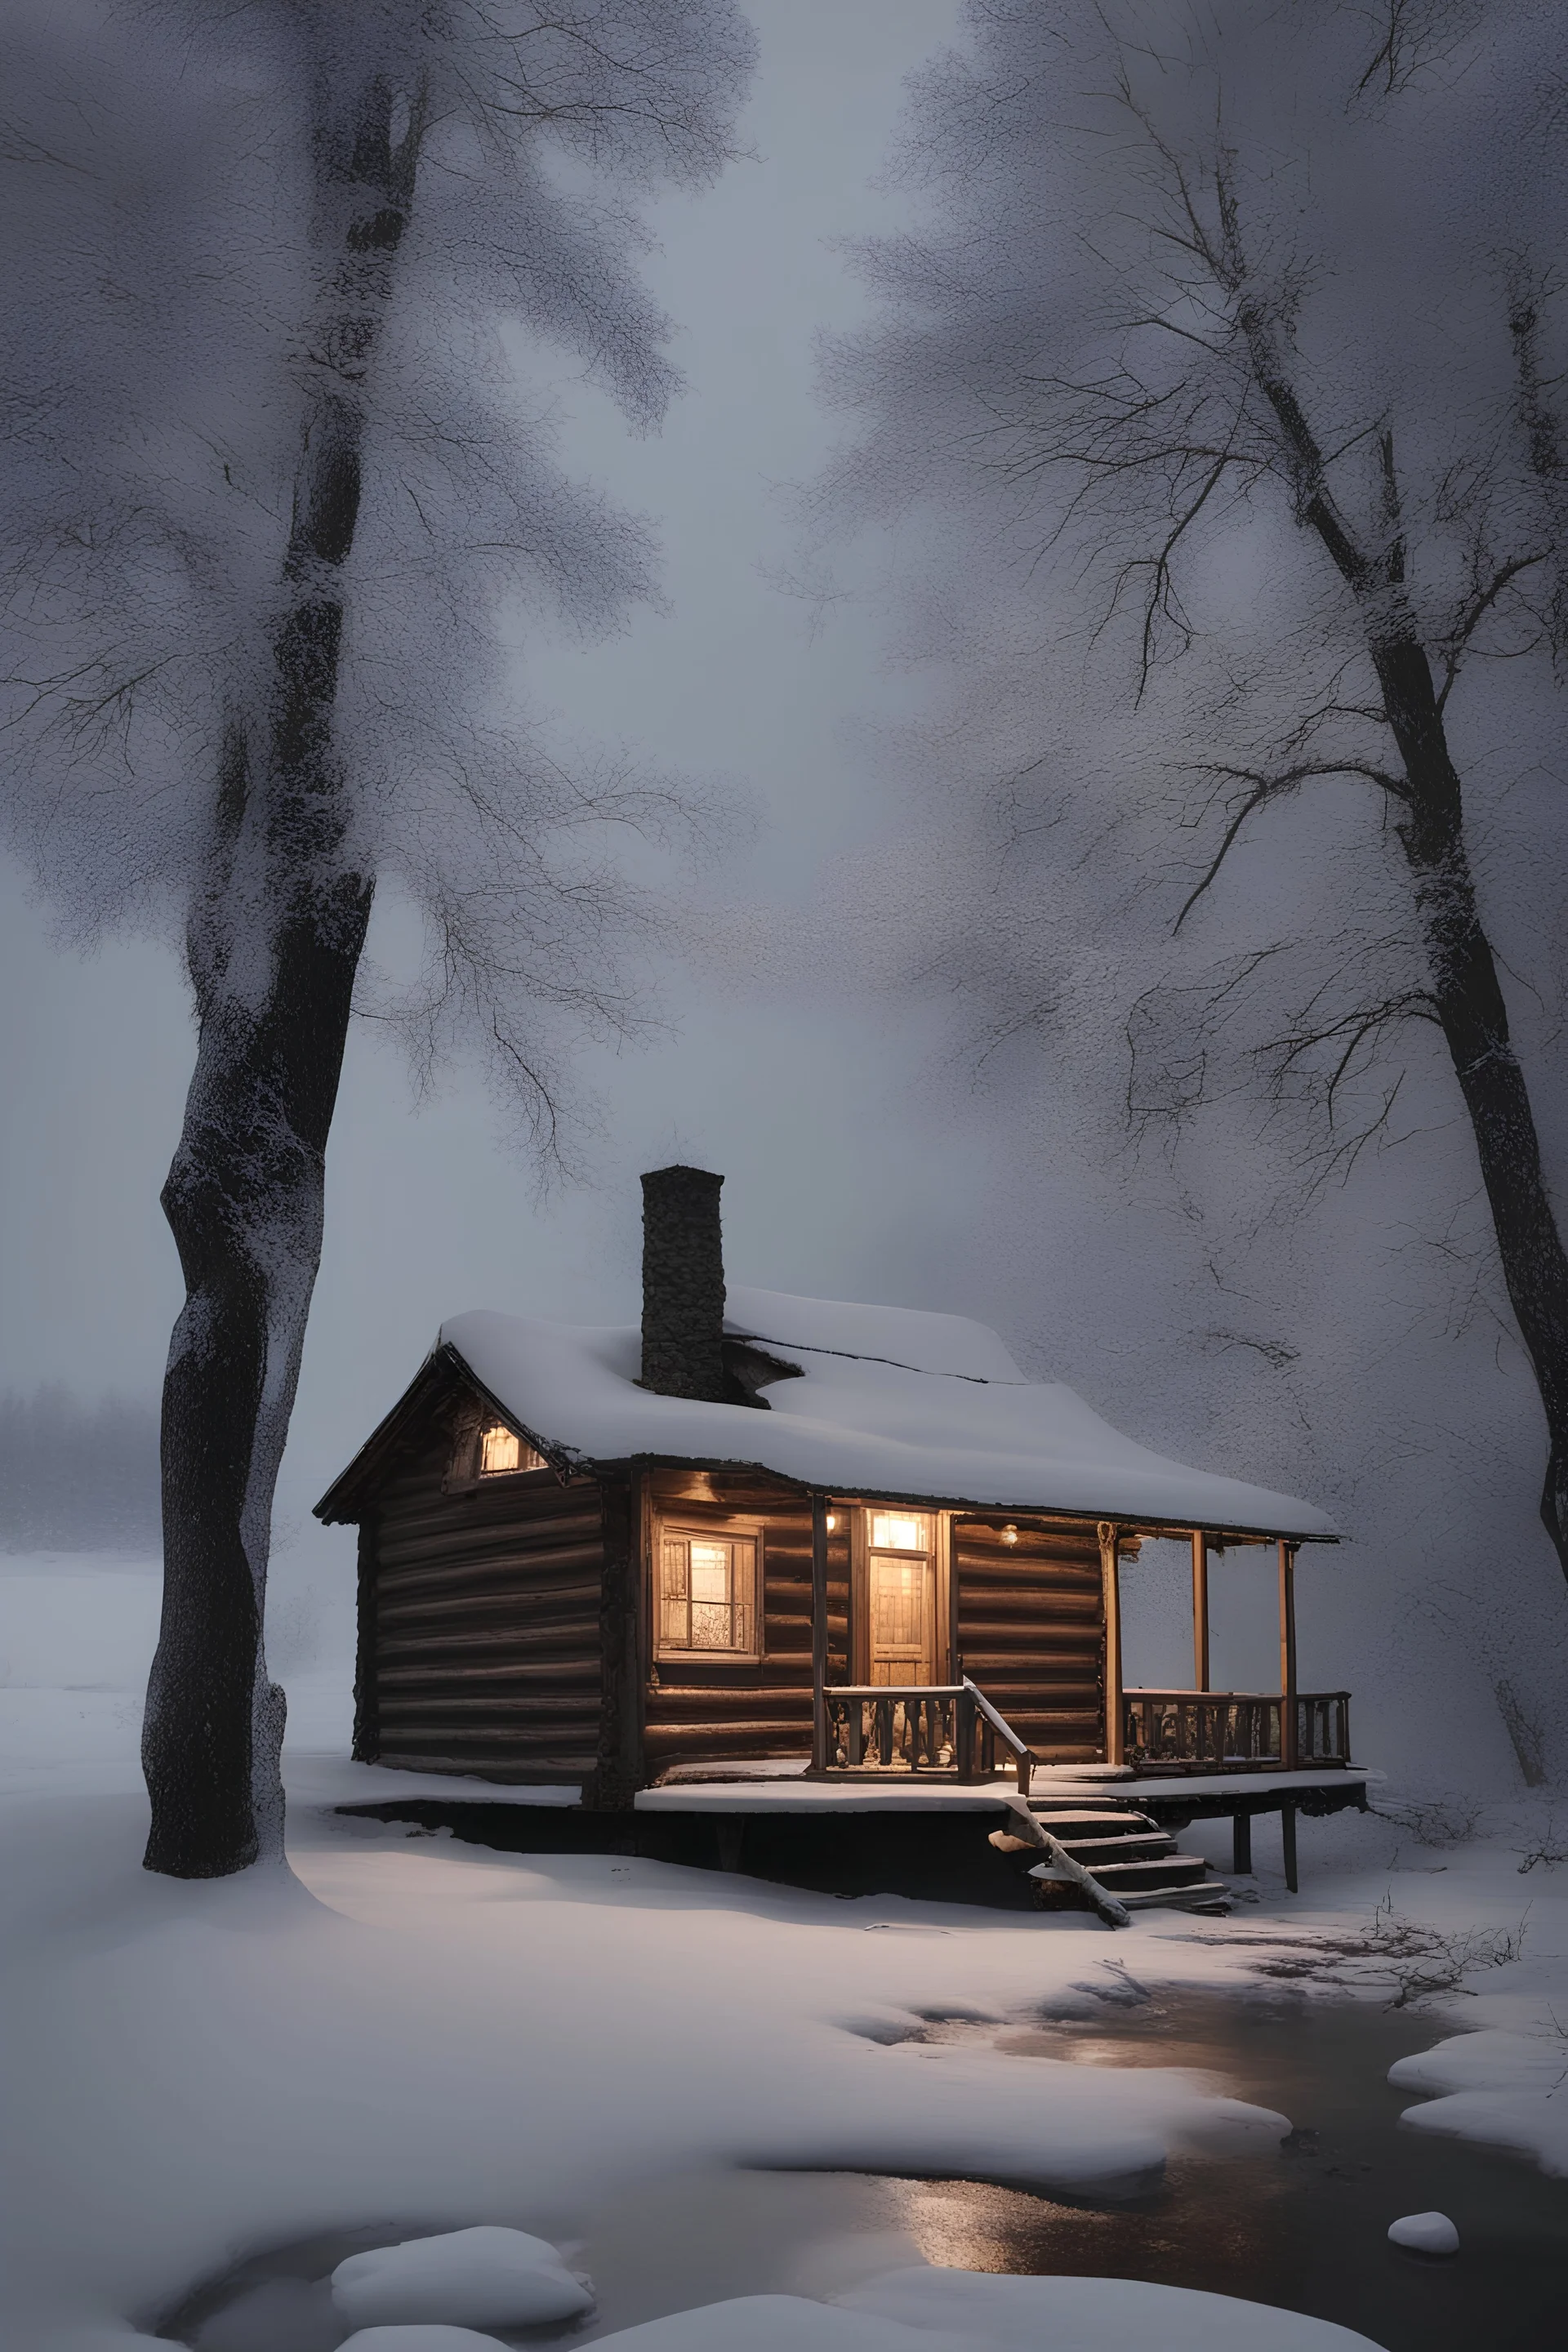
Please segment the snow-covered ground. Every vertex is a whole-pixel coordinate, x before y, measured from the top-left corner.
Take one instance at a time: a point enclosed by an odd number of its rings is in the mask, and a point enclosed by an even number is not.
[[[0,1708],[0,1865],[9,2263],[4,2339],[22,2352],[105,2352],[132,2343],[196,2282],[257,2247],[400,2217],[426,2231],[501,2222],[569,2243],[586,2203],[616,2185],[720,2163],[927,2172],[1100,2190],[1145,2177],[1183,2149],[1273,2153],[1286,2120],[1178,2069],[1007,2056],[977,2039],[900,2040],[930,2014],[999,2019],[1091,2013],[1123,1969],[1146,1985],[1248,1985],[1266,1969],[1302,1985],[1421,2000],[1434,2049],[1405,2066],[1420,2129],[1464,2133],[1568,2168],[1568,1864],[1519,1866],[1533,1849],[1567,1847],[1543,1799],[1496,1806],[1461,1845],[1432,1844],[1385,1819],[1302,1824],[1304,1894],[1287,1897],[1258,1835],[1259,1897],[1223,1922],[1153,1913],[1116,1935],[1090,1916],[991,1914],[884,1897],[849,1902],[626,1857],[503,1855],[332,1811],[344,1794],[403,1782],[342,1761],[346,1699],[340,1661],[294,1677],[290,1867],[195,1886],[150,1877],[139,1868],[146,1810],[134,1767],[139,1682],[155,1628],[156,1580],[142,1567],[83,1559],[9,1565]],[[817,2345],[839,2352],[1036,2342],[1042,2315],[1019,2284],[937,2272],[923,2284],[885,2278],[833,2302],[784,2297],[627,2335],[642,2352]],[[1225,2345],[1225,2323],[1176,2291],[1091,2281],[1053,2306],[1052,2352],[1142,2339]],[[1237,2344],[1317,2347],[1358,2341],[1319,2322],[1235,2307]],[[1457,1827],[1438,1811],[1413,1823],[1429,1840]]]
[[[138,1750],[145,1683],[157,1640],[162,1572],[158,1560],[111,1553],[0,1553],[0,1797],[45,1789],[57,1795],[75,1787],[85,1793],[140,1787]],[[352,1631],[341,1604],[333,1614],[312,1590],[311,1563],[285,1563],[268,1616],[271,1663],[288,1684],[290,1738],[305,1750],[346,1753],[352,1725]]]

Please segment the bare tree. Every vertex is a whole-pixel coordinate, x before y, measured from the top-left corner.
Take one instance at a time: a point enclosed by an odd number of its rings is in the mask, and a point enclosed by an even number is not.
[[[259,0],[229,10],[173,5],[84,17],[24,11],[13,30],[8,91],[31,111],[7,147],[22,267],[6,359],[11,838],[78,925],[137,917],[181,928],[200,1040],[183,1131],[163,1197],[187,1286],[168,1362],[162,1422],[165,1596],[142,1744],[153,1815],[147,1867],[187,1877],[225,1874],[281,1850],[283,1696],[266,1673],[262,1633],[271,1507],[321,1249],[325,1151],[376,880],[388,878],[425,912],[429,965],[401,1013],[431,1049],[465,1027],[485,1038],[546,1144],[557,1112],[556,1024],[624,1026],[636,1013],[613,961],[619,892],[600,840],[605,825],[655,820],[665,794],[617,766],[573,773],[502,701],[499,614],[521,599],[602,627],[652,582],[647,531],[559,477],[504,345],[511,325],[565,347],[643,428],[656,422],[676,383],[662,348],[668,326],[637,278],[637,198],[661,181],[701,184],[723,163],[753,44],[731,0]]]
[[[1474,866],[1455,699],[1479,667],[1553,681],[1567,651],[1568,474],[1556,402],[1566,318],[1549,261],[1565,196],[1552,104],[1562,82],[1550,13],[1533,5],[1314,5],[1288,12],[970,0],[967,45],[933,63],[915,89],[902,169],[931,199],[932,232],[862,256],[887,320],[831,357],[829,384],[865,423],[830,480],[837,510],[888,520],[934,489],[983,525],[1021,597],[1047,583],[1061,635],[1085,642],[1166,737],[1128,779],[1142,793],[1158,764],[1174,782],[1175,831],[1158,885],[1173,934],[1196,933],[1238,848],[1269,811],[1327,791],[1364,790],[1373,821],[1346,835],[1344,896],[1377,898],[1383,927],[1326,926],[1331,953],[1279,1020],[1283,940],[1268,935],[1202,972],[1169,977],[1131,1008],[1129,1108],[1135,1119],[1189,1112],[1205,1098],[1219,1036],[1250,1022],[1253,1066],[1276,1101],[1310,1099],[1327,1123],[1322,1169],[1349,1168],[1397,1099],[1399,1038],[1412,1021],[1436,1026],[1471,1132],[1504,1283],[1548,1424],[1542,1519],[1568,1575],[1568,1264]],[[1072,784],[1040,747],[1005,779],[1014,804]],[[1517,765],[1536,754],[1515,681]],[[1404,907],[1389,913],[1389,860],[1404,874]]]

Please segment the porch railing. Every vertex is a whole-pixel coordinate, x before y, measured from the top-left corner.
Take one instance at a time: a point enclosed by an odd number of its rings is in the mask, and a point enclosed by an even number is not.
[[[968,1781],[988,1781],[1009,1757],[1015,1766],[1020,1794],[1028,1794],[1036,1759],[1026,1744],[973,1681],[945,1685],[831,1685],[819,1692],[816,1767],[824,1772],[925,1774]],[[1178,1770],[1280,1768],[1282,1697],[1277,1693],[1140,1690],[1123,1692],[1126,1757],[1132,1765]],[[1348,1692],[1296,1695],[1296,1765],[1300,1768],[1345,1766],[1351,1761]]]
[[[991,1779],[997,1768],[1000,1749],[1012,1756],[1020,1793],[1027,1795],[1035,1759],[1029,1748],[968,1678],[952,1685],[832,1685],[821,1692],[821,1768],[824,1771],[928,1773],[970,1781]]]
[[[1282,1698],[1279,1694],[1139,1690],[1124,1691],[1125,1754],[1131,1763],[1192,1769],[1280,1764]],[[1348,1692],[1296,1695],[1296,1764],[1302,1768],[1347,1765],[1350,1761]]]

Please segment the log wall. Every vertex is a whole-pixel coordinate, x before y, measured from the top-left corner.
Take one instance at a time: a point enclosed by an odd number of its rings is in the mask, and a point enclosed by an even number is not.
[[[627,1485],[537,1474],[447,1492],[454,1438],[438,1418],[385,1474],[362,1526],[355,1755],[404,1769],[465,1772],[499,1780],[593,1782],[595,1802],[627,1803],[635,1788],[675,1766],[810,1753],[812,1727],[811,1539],[808,1498],[755,1472],[653,1470]],[[1016,1544],[1003,1542],[1001,1525],[957,1517],[952,1528],[956,1673],[969,1675],[1044,1761],[1089,1761],[1103,1754],[1103,1604],[1095,1528],[1019,1528]],[[655,1657],[649,1561],[661,1513],[695,1527],[762,1522],[761,1663]],[[828,1680],[850,1679],[850,1514],[843,1503],[828,1543]]]
[[[1002,1527],[960,1517],[952,1531],[958,1670],[973,1680],[1045,1763],[1096,1761],[1104,1752],[1104,1607],[1100,1552],[1095,1527],[1036,1528],[1020,1523],[1015,1545],[1003,1541]]]
[[[550,1473],[531,1474],[454,1494],[443,1490],[454,1441],[437,1428],[394,1465],[379,1489],[363,1558],[356,1752],[388,1766],[416,1770],[458,1770],[500,1780],[584,1781],[598,1761],[602,1654],[601,1598],[605,1544],[602,1489],[588,1478],[563,1485]]]
[[[685,1526],[721,1528],[729,1517],[763,1521],[762,1656],[760,1664],[655,1659],[650,1626],[645,1626],[644,1655],[650,1660],[642,1727],[646,1769],[649,1780],[677,1764],[777,1756],[809,1757],[812,1737],[811,1524],[809,1500],[798,1492],[750,1473],[715,1471],[699,1483],[679,1471],[653,1471],[648,1477],[649,1522],[664,1511]],[[849,1552],[847,1514],[840,1512],[840,1525],[828,1538],[829,1679],[847,1678]],[[657,1540],[651,1524],[644,1542]],[[651,1580],[645,1568],[645,1593]]]

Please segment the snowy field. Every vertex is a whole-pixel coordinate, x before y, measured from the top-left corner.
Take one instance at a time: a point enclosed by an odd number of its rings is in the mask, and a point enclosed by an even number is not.
[[[155,1632],[157,1580],[147,1565],[81,1557],[5,1564],[0,1733],[9,2261],[4,2340],[22,2352],[103,2352],[143,2339],[195,2284],[257,2248],[401,2217],[421,2231],[508,2224],[571,2248],[587,2208],[620,2188],[718,2165],[931,2173],[1104,2193],[1194,2149],[1272,2161],[1288,2120],[1177,2068],[1019,2060],[974,2039],[901,2040],[929,2016],[1004,2020],[1092,2014],[1123,1969],[1145,1987],[1246,1987],[1282,1958],[1303,1990],[1420,2002],[1432,2048],[1401,2069],[1419,2131],[1468,2136],[1568,2174],[1568,1864],[1523,1859],[1568,1845],[1544,1799],[1495,1804],[1458,1844],[1463,1814],[1302,1824],[1303,1895],[1287,1897],[1259,1831],[1258,1895],[1225,1923],[1151,1913],[1118,1935],[1085,1915],[1039,1918],[881,1898],[844,1901],[631,1858],[508,1856],[333,1813],[332,1802],[399,1788],[399,1777],[348,1764],[342,1661],[302,1658],[291,1689],[291,1868],[189,1886],[140,1870],[145,1811],[135,1765],[140,1681]],[[658,2320],[616,2339],[656,2352],[931,2352],[935,2343],[1082,2352],[1125,2342],[1321,2348],[1365,2341],[1323,2322],[1129,2282],[996,2280],[921,2264],[920,2245],[883,2247],[875,2275]],[[464,2339],[432,2328],[363,2336],[363,2352],[459,2352]]]

